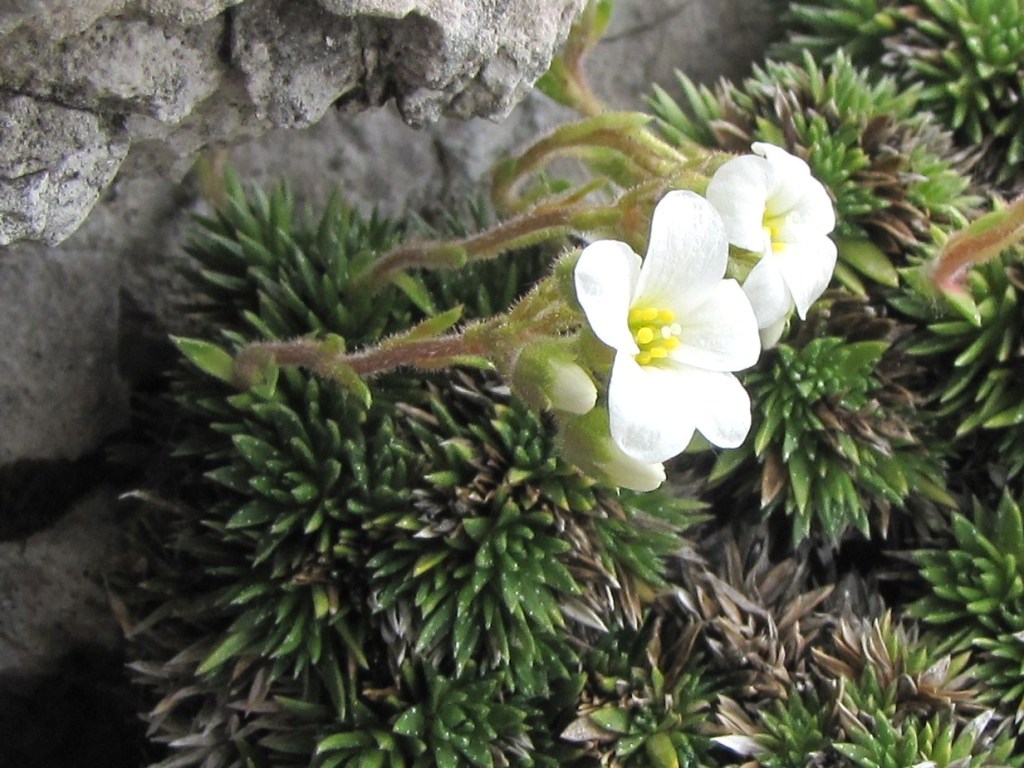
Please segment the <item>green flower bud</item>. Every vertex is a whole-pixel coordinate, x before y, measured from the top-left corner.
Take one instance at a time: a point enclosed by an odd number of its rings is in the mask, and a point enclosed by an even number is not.
[[[568,339],[547,339],[532,343],[521,350],[514,364],[511,377],[512,390],[527,403],[541,410],[553,409],[573,414],[585,414],[593,408],[597,397],[596,387],[590,376],[576,361],[576,355]]]

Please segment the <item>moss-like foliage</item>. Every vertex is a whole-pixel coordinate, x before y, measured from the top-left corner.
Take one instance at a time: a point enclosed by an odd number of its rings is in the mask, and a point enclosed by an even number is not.
[[[1007,491],[994,508],[977,501],[971,515],[955,514],[952,521],[953,540],[947,548],[921,551],[918,556],[923,575],[930,587],[930,593],[913,606],[912,614],[940,630],[940,647],[960,651],[972,650],[976,655],[974,673],[984,684],[982,700],[998,704],[1011,713],[1017,712],[1024,700],[1024,654],[1020,639],[1024,624],[1024,527],[1019,502]]]
[[[790,520],[793,543],[820,536],[834,543],[853,530],[868,535],[872,530],[887,533],[891,512],[953,504],[941,481],[945,474],[942,442],[932,438],[928,416],[921,409],[923,399],[908,386],[913,381],[915,370],[895,341],[907,330],[896,321],[883,316],[869,303],[839,294],[826,298],[789,342],[778,345],[745,380],[753,398],[754,422],[749,439],[742,449],[720,456],[710,476],[712,482],[728,485],[734,497],[744,492],[757,497],[764,513],[783,512]],[[756,486],[744,481],[755,461],[758,469]]]
[[[789,32],[786,42],[775,47],[772,54],[795,61],[808,53],[820,61],[848,54],[855,64],[894,76],[903,88],[915,89],[922,107],[936,114],[944,125],[954,130],[960,145],[985,152],[985,171],[1000,182],[1015,184],[1024,166],[1024,119],[1019,108],[1024,88],[1024,7],[1013,0],[825,0],[816,3],[792,2],[783,18]]]
[[[711,744],[707,727],[707,711],[710,706],[711,681],[691,654],[696,627],[659,612],[650,614],[646,625],[640,632],[629,630],[604,635],[586,657],[584,665],[587,683],[582,692],[578,716],[565,730],[562,737],[587,744],[583,764],[629,768],[633,766],[679,766],[696,768],[707,763]]]
[[[730,699],[723,701],[718,714],[724,733],[715,740],[738,754],[756,756],[759,765],[783,768],[823,765],[897,768],[922,764],[949,766],[1018,766],[1023,758],[1014,754],[1014,741],[1006,723],[979,708],[962,674],[968,656],[944,657],[885,615],[873,623],[854,618],[841,620],[832,641],[815,649],[815,675],[788,690],[785,698],[760,711],[749,712]]]
[[[1024,418],[1024,359],[1022,355],[1024,335],[1024,281],[1019,250],[1009,250],[1003,256],[971,270],[966,285],[977,311],[977,318],[967,318],[949,310],[937,317],[934,305],[920,300],[897,301],[896,305],[928,325],[917,335],[908,350],[925,364],[948,371],[948,375],[936,382],[934,394],[938,402],[937,415],[948,423],[948,431],[958,438],[970,438],[975,463],[996,462],[1008,476],[1017,476],[1024,467],[1024,438],[1019,427]]]

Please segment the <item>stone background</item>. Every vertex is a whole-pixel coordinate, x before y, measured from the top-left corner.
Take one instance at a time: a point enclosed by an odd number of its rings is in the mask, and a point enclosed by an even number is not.
[[[208,143],[223,144],[243,180],[265,185],[283,177],[315,208],[340,183],[351,201],[392,213],[442,206],[477,188],[495,159],[571,116],[528,88],[545,67],[581,0],[244,0],[9,0],[0,4],[0,244],[0,436],[0,554],[0,734],[4,733],[3,677],[47,670],[81,643],[116,650],[118,634],[101,578],[118,553],[117,484],[101,463],[102,440],[125,424],[130,388],[158,368],[166,334],[182,323],[175,309],[188,216],[199,208],[198,190],[187,170]],[[674,68],[705,81],[743,75],[772,38],[771,0],[618,0],[609,33],[590,56],[587,69],[596,90],[613,108],[639,108],[652,82],[674,91]]]

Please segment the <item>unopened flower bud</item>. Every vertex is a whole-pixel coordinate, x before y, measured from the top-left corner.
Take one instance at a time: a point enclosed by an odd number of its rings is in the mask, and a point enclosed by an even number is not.
[[[593,408],[597,397],[596,387],[590,376],[575,360],[575,356],[566,340],[549,339],[532,344],[521,350],[512,371],[512,387],[514,392],[528,403],[541,410],[553,409],[575,414],[585,414]]]

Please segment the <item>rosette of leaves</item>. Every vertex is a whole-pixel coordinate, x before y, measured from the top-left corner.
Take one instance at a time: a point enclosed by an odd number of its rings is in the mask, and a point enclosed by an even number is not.
[[[796,544],[814,534],[836,544],[849,530],[868,535],[873,526],[883,534],[889,529],[891,512],[912,506],[921,513],[918,524],[926,527],[934,521],[936,507],[952,505],[952,499],[937,479],[944,477],[943,445],[932,439],[931,426],[923,410],[916,369],[896,342],[906,331],[902,325],[865,300],[838,294],[827,295],[789,343],[780,344],[745,380],[753,402],[754,423],[747,443],[739,450],[720,456],[709,479],[716,484],[728,478],[738,493],[750,493],[749,485],[739,482],[754,460],[760,468],[758,492],[764,513],[782,512],[791,520],[792,540]]]
[[[977,315],[969,317],[950,311],[936,318],[934,305],[908,296],[898,303],[899,308],[920,319],[926,326],[909,347],[909,351],[927,364],[948,372],[941,380],[935,392],[938,402],[935,412],[950,425],[949,430],[961,444],[971,444],[975,461],[987,460],[1004,474],[1016,477],[1024,467],[1024,436],[1018,426],[1024,419],[1024,275],[1020,261],[1020,250],[1014,249],[987,263],[973,267],[966,284]]]
[[[894,76],[902,86],[919,88],[920,107],[938,115],[944,125],[954,130],[961,146],[985,148],[985,171],[1000,182],[1011,182],[1019,178],[1024,162],[1024,118],[1018,108],[1024,89],[1024,7],[1014,0],[826,0],[816,3],[792,2],[783,18],[789,34],[786,42],[775,47],[773,54],[797,60],[807,52],[823,61],[845,50],[858,66],[867,66]]]
[[[935,638],[939,647],[954,652],[974,652],[972,674],[985,685],[979,695],[981,700],[1002,707],[1015,717],[1024,702],[1024,648],[1020,640],[1024,629],[1024,524],[1019,506],[1009,492],[1004,492],[994,509],[977,500],[970,516],[954,513],[952,520],[953,541],[946,548],[920,551],[917,555],[922,575],[929,585],[929,593],[911,607],[911,614],[939,631]]]
[[[316,745],[316,768],[348,768],[376,766],[380,768],[457,768],[461,766],[508,766],[513,759],[528,758],[532,745],[524,729],[526,710],[502,701],[502,686],[495,677],[478,675],[471,667],[463,677],[450,678],[440,674],[431,665],[422,666],[407,662],[404,666],[398,684],[386,689],[374,690],[371,701],[361,706],[351,725],[335,725]]]
[[[990,719],[987,714],[966,725],[953,725],[947,718],[937,715],[925,721],[914,717],[897,723],[882,719],[863,724],[849,733],[849,740],[835,745],[834,749],[852,765],[862,768],[902,768],[915,765],[930,765],[939,768],[980,768],[984,766],[1016,766],[1021,764],[1021,757],[1014,754],[1014,741],[1003,732],[986,733],[985,728]]]
[[[714,89],[699,85],[677,72],[682,98],[678,103],[667,91],[656,86],[650,103],[669,139],[681,144],[695,142],[706,147],[747,154],[753,141],[768,141],[806,159],[814,176],[832,193],[837,213],[838,278],[858,292],[864,292],[863,280],[894,286],[899,280],[894,266],[904,265],[907,252],[932,243],[932,226],[943,228],[964,223],[964,214],[976,208],[977,200],[969,192],[965,157],[955,152],[950,139],[921,107],[917,90],[900,88],[895,80],[859,69],[842,53],[823,68],[808,54],[795,63],[768,62],[740,84],[723,80]]]
[[[720,679],[719,689],[760,708],[773,700],[787,697],[789,689],[806,679],[812,648],[821,635],[829,631],[834,620],[820,609],[832,590],[832,585],[810,587],[807,562],[788,557],[774,562],[769,556],[769,544],[762,525],[746,526],[739,535],[727,527],[701,540],[701,553],[685,560],[673,581],[677,585],[675,595],[683,611],[700,629],[696,641],[709,670]]]
[[[663,559],[681,548],[680,532],[693,522],[693,504],[684,499],[617,497],[600,488],[559,459],[551,426],[495,384],[482,386],[466,376],[458,378],[445,396],[432,396],[428,410],[402,406],[430,471],[415,487],[411,510],[388,525],[401,532],[367,564],[373,570],[376,608],[387,616],[390,645],[397,660],[410,653],[461,673],[470,663],[499,675],[507,689],[534,695],[546,693],[552,680],[567,679],[579,661],[563,640],[566,630],[580,638],[618,623],[634,625],[640,621],[641,597],[665,584]]]
[[[638,766],[656,768],[697,767],[708,764],[711,743],[708,727],[708,712],[712,699],[713,682],[692,652],[697,626],[671,615],[671,609],[658,608],[651,612],[642,628],[619,630],[602,635],[584,658],[585,683],[580,694],[577,716],[562,732],[562,739],[582,745],[580,764],[621,767]]]
[[[309,722],[299,728],[288,710],[277,705],[279,697],[346,716],[358,695],[360,675],[375,664],[371,613],[364,569],[373,537],[361,529],[367,511],[408,504],[411,478],[419,475],[419,459],[398,436],[386,393],[408,393],[409,387],[397,380],[382,389],[381,405],[371,408],[358,393],[296,370],[278,371],[244,393],[230,385],[231,351],[250,340],[288,338],[308,333],[344,335],[358,344],[408,323],[416,308],[395,287],[381,304],[366,300],[350,289],[351,281],[374,255],[396,243],[396,226],[362,217],[334,202],[320,220],[298,218],[286,190],[246,198],[235,184],[224,209],[202,223],[190,249],[197,260],[195,316],[212,338],[181,340],[179,346],[191,363],[175,372],[174,391],[180,410],[170,501],[159,503],[145,519],[162,533],[147,547],[148,569],[128,598],[138,618],[133,629],[140,678],[164,697],[148,715],[153,736],[172,745],[168,764],[186,765],[248,759],[264,753],[308,754],[315,742]]]
[[[969,654],[961,653],[954,656],[935,650],[931,645],[920,640],[916,629],[894,622],[890,612],[873,621],[848,615],[840,620],[828,643],[813,649],[817,679],[842,692],[837,704],[838,723],[849,733],[880,718],[896,723],[915,716],[924,721],[938,715],[952,715],[955,721],[964,724],[983,710],[977,699],[977,690],[970,679]]]
[[[827,765],[833,757],[829,752],[835,732],[832,701],[824,700],[813,690],[802,692],[795,687],[783,698],[775,700],[752,716],[732,698],[721,698],[716,714],[725,734],[714,738],[716,743],[740,755],[757,758],[757,765],[767,768],[803,768]]]

